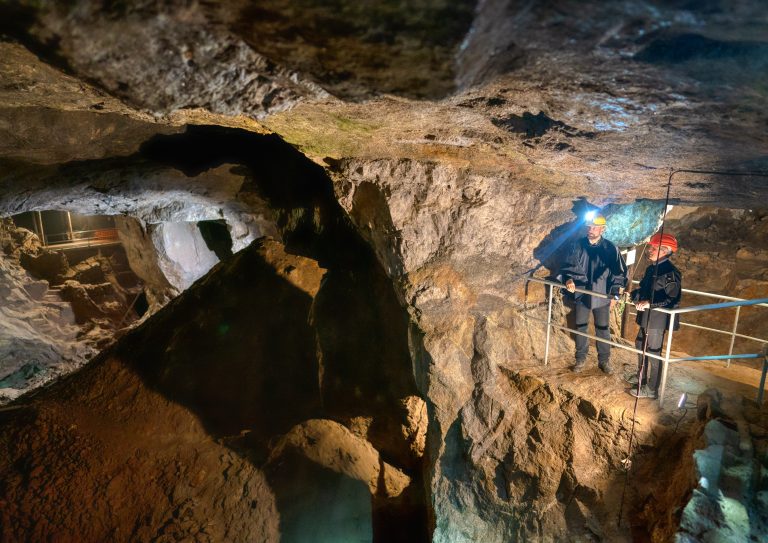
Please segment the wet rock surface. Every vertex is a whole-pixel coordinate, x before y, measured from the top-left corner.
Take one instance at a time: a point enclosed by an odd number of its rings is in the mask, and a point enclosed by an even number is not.
[[[301,541],[308,525],[335,539],[333,508],[320,508],[330,487],[345,497],[347,535],[404,540],[393,519],[400,513],[422,527],[419,539],[504,541],[552,538],[573,530],[586,540],[628,537],[611,526],[627,421],[598,400],[606,383],[591,375],[571,389],[541,367],[544,288],[523,284],[526,272],[544,276],[555,270],[558,254],[579,229],[578,215],[588,204],[622,206],[640,199],[654,200],[643,227],[658,221],[670,167],[704,170],[766,170],[765,7],[759,2],[526,2],[491,0],[478,3],[384,2],[368,8],[349,2],[265,2],[257,8],[235,0],[217,3],[87,3],[26,2],[1,7],[0,114],[0,214],[52,208],[127,215],[122,230],[138,274],[151,286],[148,303],[158,309],[180,290],[161,272],[152,232],[168,222],[225,221],[235,253],[265,234],[281,240],[287,249],[273,273],[299,290],[288,305],[270,305],[296,314],[297,330],[313,329],[313,339],[262,356],[283,361],[302,348],[314,362],[284,377],[294,384],[270,388],[249,373],[255,387],[296,399],[295,414],[274,420],[240,383],[219,376],[227,402],[209,392],[205,353],[214,345],[237,363],[245,356],[220,324],[242,311],[247,297],[232,294],[222,310],[204,318],[206,333],[168,317],[176,308],[195,305],[182,296],[146,330],[159,350],[144,349],[141,361],[121,352],[102,380],[118,367],[133,368],[174,409],[200,416],[203,432],[220,439],[257,473],[268,454],[265,436],[285,435],[310,419],[342,422],[353,434],[333,426],[350,443],[368,442],[384,460],[416,481],[425,465],[429,522],[417,491],[371,503],[370,486],[331,467],[303,445],[286,453],[284,467],[266,475],[271,490],[252,489],[259,514],[291,510],[289,528],[267,522],[248,532],[229,515],[241,505],[227,502],[218,519],[246,538],[270,540],[278,529]],[[669,221],[681,233],[691,233],[677,258],[688,280],[745,298],[765,295],[763,212],[749,213],[748,229],[734,228],[733,216],[703,210]],[[670,438],[672,422],[644,412],[643,453],[682,452],[669,469],[676,489],[646,488],[628,516],[644,537],[671,538],[691,483],[693,441]],[[748,209],[768,198],[765,177],[681,172],[672,183],[671,202]],[[212,514],[208,505],[177,509],[189,496],[181,491],[166,509],[138,500],[117,523],[130,526],[129,516],[148,509],[151,528],[135,528],[143,537],[205,538],[199,519]],[[373,276],[354,270],[360,239],[333,237],[350,228],[334,197],[384,269]],[[318,291],[291,260],[291,252],[314,259],[328,271]],[[320,165],[309,169],[301,157],[259,134],[271,131]],[[317,482],[306,504],[285,508],[303,494],[295,473]],[[29,503],[22,476],[10,470],[16,504]],[[553,334],[553,355],[565,357],[572,347],[562,334]],[[740,243],[709,243],[711,233],[746,234]],[[162,493],[179,484],[187,472],[180,470],[162,480]],[[204,502],[216,503],[224,489],[213,477]],[[30,435],[60,425],[63,411],[41,422]],[[745,329],[760,334],[764,320],[745,314]],[[17,459],[51,451],[34,447],[12,451]],[[614,382],[609,404],[621,405],[624,391]],[[374,330],[385,319],[390,332],[349,334],[354,329]],[[139,472],[152,479],[161,464],[146,464]],[[34,300],[44,289],[33,281],[25,286]],[[687,350],[699,337],[679,335]],[[546,414],[566,429],[551,431]],[[109,532],[93,530],[86,535],[97,541]],[[588,462],[593,450],[604,452],[600,462]],[[364,292],[382,303],[374,312]],[[32,528],[14,523],[14,534]],[[212,459],[206,471],[222,471]],[[247,343],[244,324],[236,337]],[[184,341],[198,347],[190,357]],[[28,127],[47,122],[49,131]],[[657,508],[649,496],[664,496]],[[425,410],[430,424],[417,423]]]

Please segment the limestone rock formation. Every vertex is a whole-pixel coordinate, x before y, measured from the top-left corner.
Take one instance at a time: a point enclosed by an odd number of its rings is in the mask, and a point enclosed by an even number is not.
[[[58,376],[74,370],[112,341],[116,329],[134,320],[134,312],[130,313],[129,290],[117,280],[111,259],[91,257],[70,267],[64,253],[43,249],[37,236],[25,229],[15,227],[11,220],[4,220],[0,227],[3,251],[0,255],[3,270],[4,330],[0,360],[0,400],[7,401]]]
[[[372,495],[380,495],[388,497],[398,497],[411,482],[409,477],[395,467],[380,460],[378,453],[369,442],[357,437],[341,424],[326,420],[308,420],[292,428],[280,439],[271,452],[271,462],[279,462],[280,457],[291,449],[303,455],[308,459],[320,465],[366,484]]]
[[[760,539],[766,528],[766,516],[764,506],[764,498],[768,490],[765,479],[766,416],[754,403],[747,402],[735,409],[731,406],[720,406],[718,400],[723,396],[713,388],[707,396],[715,398],[715,410],[704,411],[701,417],[706,423],[703,429],[703,447],[695,451],[697,486],[683,512],[677,539],[682,541],[747,540]],[[716,413],[718,418],[709,418]]]
[[[578,231],[581,212],[594,205],[626,219],[621,231],[641,242],[657,225],[667,203],[749,210],[768,199],[766,168],[766,10],[762,2],[565,1],[397,2],[362,3],[346,1],[168,2],[17,2],[0,6],[0,215],[54,209],[125,216],[118,221],[132,267],[146,281],[152,310],[168,305],[111,354],[61,385],[86,398],[123,370],[128,377],[113,384],[152,396],[183,433],[156,418],[166,442],[191,438],[207,473],[222,472],[220,452],[243,478],[254,477],[253,531],[233,519],[243,505],[222,501],[231,488],[209,477],[204,500],[182,508],[192,492],[175,491],[194,471],[169,471],[158,458],[194,462],[174,449],[136,448],[143,478],[157,481],[170,502],[154,506],[140,497],[115,524],[142,537],[225,538],[306,540],[313,527],[322,537],[403,540],[394,517],[422,527],[415,539],[439,542],[559,539],[573,532],[586,539],[620,540],[631,532],[613,527],[628,419],[610,410],[627,404],[617,379],[562,382],[570,340],[559,332],[551,337],[552,367],[542,368],[546,290],[523,279],[555,273],[559,254]],[[704,209],[670,219],[669,226],[691,234],[677,258],[689,281],[715,286],[725,278],[729,291],[748,298],[765,295],[765,211],[729,213]],[[235,255],[210,270],[213,257],[174,260],[161,234],[180,229],[202,249],[194,222],[223,220]],[[693,451],[692,439],[676,435],[664,413],[643,412],[641,473],[664,451]],[[4,442],[43,444],[51,428],[68,428],[49,389],[32,397],[38,425],[25,435],[17,419],[0,429]],[[144,415],[135,397],[110,388],[90,404],[106,417],[102,430]],[[653,537],[670,538],[680,517],[641,501],[623,518]],[[30,491],[22,461],[2,467],[14,493],[8,505],[20,511],[54,479],[45,472]],[[331,462],[307,437],[317,431],[366,454],[365,465]],[[681,491],[648,486],[636,496],[663,495],[666,509],[682,508],[693,460],[682,455],[673,464]],[[402,494],[371,503],[371,477],[388,473],[393,465],[412,480]],[[285,464],[261,476],[272,438],[286,435]],[[738,244],[708,243],[711,232],[733,232],[734,216],[749,225]],[[68,454],[43,448],[8,449],[11,458]],[[213,510],[224,527],[204,534],[200,520]],[[327,505],[329,488],[346,497],[342,512]],[[263,291],[255,290],[243,269],[259,271]],[[759,317],[745,315],[745,329],[761,334]],[[95,471],[93,487],[104,492],[108,473]],[[109,538],[108,526],[99,526],[85,537]],[[13,520],[10,538],[32,528]],[[318,483],[302,495],[301,476]],[[255,517],[280,513],[283,525]],[[566,309],[556,298],[553,312],[562,319]],[[219,291],[218,305],[198,306]],[[34,535],[53,533],[55,525],[45,524]],[[132,441],[131,426],[115,442]],[[8,296],[13,307],[31,300]],[[167,518],[173,534],[158,531]],[[190,291],[167,303],[197,278]],[[257,241],[267,235],[285,245]]]
[[[332,383],[349,346],[327,351],[314,337],[342,316],[317,303],[324,289],[337,289],[314,260],[289,254],[275,241],[264,240],[235,255],[151,318],[72,379],[62,380],[0,413],[7,418],[0,432],[4,458],[0,471],[4,494],[2,538],[11,541],[31,537],[83,538],[93,541],[110,537],[158,539],[177,537],[216,541],[223,539],[277,541],[281,532],[286,539],[299,541],[309,528],[304,515],[324,493],[356,488],[363,481],[366,499],[355,492],[334,506],[354,512],[363,503],[366,517],[334,523],[332,533],[342,538],[381,523],[396,514],[414,517],[407,524],[382,528],[392,533],[425,527],[419,465],[403,466],[410,474],[384,460],[372,444],[332,420],[317,420],[322,414],[370,415],[377,425],[413,427],[404,414],[386,409],[390,398],[400,394],[397,379],[380,388],[382,398],[336,399]],[[121,508],[108,522],[94,524],[59,503],[63,500],[84,500],[92,495],[100,502],[93,512]],[[303,496],[295,496],[295,471],[283,469],[286,462],[298,462],[296,454],[304,460]],[[50,520],[32,526],[25,511],[34,503]],[[48,459],[51,472],[23,459],[31,456]],[[388,330],[381,330],[378,348],[395,339]],[[371,299],[368,311],[385,311],[385,302]],[[37,497],[54,483],[56,492],[40,504]],[[410,448],[409,436],[401,435],[399,449]],[[178,315],[185,315],[186,326],[178,327]],[[407,372],[406,364],[387,370]],[[363,312],[356,314],[362,324],[368,320]],[[367,387],[360,380],[349,385]]]
[[[82,377],[88,381],[87,387],[72,381],[59,383],[43,397],[2,413],[4,420],[13,414],[17,425],[3,424],[2,450],[5,460],[1,469],[3,483],[2,536],[4,540],[45,539],[53,536],[66,541],[87,541],[140,539],[162,541],[189,539],[200,541],[245,540],[278,541],[278,523],[274,499],[263,473],[224,445],[211,440],[197,416],[145,385],[139,375],[113,356],[88,366]],[[74,513],[69,503],[91,511],[87,517]],[[108,522],[93,521],[103,516]]]

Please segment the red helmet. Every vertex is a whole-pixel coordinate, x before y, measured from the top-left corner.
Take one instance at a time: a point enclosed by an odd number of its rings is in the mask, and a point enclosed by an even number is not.
[[[678,250],[678,244],[677,240],[673,235],[669,234],[662,234],[658,233],[653,235],[649,241],[648,244],[652,246],[658,246],[667,247],[670,251],[675,252]]]

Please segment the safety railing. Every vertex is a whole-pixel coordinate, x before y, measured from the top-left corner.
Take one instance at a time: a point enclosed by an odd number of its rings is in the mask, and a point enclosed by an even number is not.
[[[733,324],[731,331],[724,330],[678,321],[678,324],[682,327],[687,327],[731,336],[728,355],[732,355],[736,338],[745,339],[768,345],[768,340],[737,333],[741,312],[741,306],[736,306],[735,314]],[[721,300],[739,302],[750,301],[745,299],[718,294],[716,294],[683,288],[681,293]],[[768,304],[762,303],[756,303],[752,305],[760,307],[768,308]],[[728,357],[726,367],[730,367],[731,359]],[[639,281],[633,279],[632,284],[639,285]]]
[[[68,244],[82,245],[84,244],[88,246],[116,242],[119,240],[117,229],[111,228],[105,228],[94,230],[84,230],[60,233],[56,234],[45,234],[43,239],[45,247],[52,246],[60,246]]]
[[[733,354],[733,341],[729,354],[673,358],[671,356],[671,349],[674,332],[675,322],[679,314],[736,307],[738,312],[741,307],[750,306],[768,307],[768,298],[753,300],[746,300],[736,299],[726,302],[673,309],[654,308],[653,311],[664,313],[669,315],[665,350],[663,355],[659,355],[649,352],[644,353],[646,357],[660,360],[662,368],[659,392],[659,403],[663,406],[669,364],[686,361],[713,360],[723,360],[738,359],[763,359],[761,378],[757,396],[758,403],[762,403],[764,387],[768,370],[768,340],[737,334],[738,316],[732,332],[725,332],[737,337],[753,340],[764,344],[763,353]],[[557,282],[534,277],[527,277],[526,281],[539,283],[550,286],[548,294],[548,305],[545,354],[544,364],[548,365],[551,332],[552,328],[565,331],[599,341],[641,355],[643,351],[627,345],[602,338],[564,326],[552,322],[552,309],[554,289],[566,288],[564,284]],[[576,287],[575,292],[587,294],[597,298],[614,299],[614,297]],[[688,290],[691,293],[702,294],[723,299],[728,297]],[[709,330],[709,328],[687,323],[680,324]],[[724,332],[717,329],[710,329],[717,332]]]

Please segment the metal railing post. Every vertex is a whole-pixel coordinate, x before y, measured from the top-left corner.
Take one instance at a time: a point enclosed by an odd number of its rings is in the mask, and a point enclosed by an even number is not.
[[[73,229],[72,225],[71,214],[68,210],[66,214],[68,229],[68,238],[70,241],[74,239]]]
[[[547,326],[546,335],[546,340],[545,353],[544,366],[548,365],[548,359],[550,342],[551,326],[552,309],[553,297],[554,286],[549,285],[548,308]]]
[[[731,340],[728,354],[731,355],[733,354],[733,350],[740,313],[741,306],[736,306],[736,312],[735,316],[734,323],[731,335]],[[731,360],[730,357],[727,361],[726,367],[730,367]]]
[[[667,342],[664,359],[662,363],[661,381],[659,395],[659,407],[662,407],[666,389],[666,383],[671,349],[672,339],[674,331],[674,325],[676,314],[672,313],[669,317],[669,333],[667,338]]]
[[[548,314],[546,320],[535,317],[528,317],[547,324],[544,365],[548,365],[549,350],[551,341],[551,330],[556,329],[589,338],[599,342],[607,343],[618,348],[659,360],[662,365],[659,387],[659,406],[662,407],[666,392],[666,384],[668,377],[669,364],[686,361],[711,360],[727,360],[729,364],[732,359],[745,359],[764,358],[760,389],[758,393],[758,401],[762,402],[766,379],[768,379],[768,340],[766,340],[737,333],[738,320],[741,312],[737,311],[732,332],[714,329],[677,321],[680,314],[706,310],[721,309],[731,307],[751,306],[768,307],[768,298],[748,300],[726,297],[732,301],[724,303],[702,305],[683,308],[671,309],[656,308],[656,310],[669,316],[668,333],[665,352],[657,354],[636,349],[621,343],[603,339],[593,335],[575,330],[552,322],[552,309],[554,288],[564,288],[562,283],[527,276],[526,281],[532,281],[550,286],[548,301]],[[681,325],[731,335],[732,340],[729,354],[675,358],[671,357],[671,347],[673,340],[675,323]],[[736,337],[763,343],[765,351],[761,354],[733,354],[733,345]],[[608,295],[597,293],[576,287],[575,291],[601,298],[609,298]],[[707,295],[713,297],[721,297],[721,295]]]
[[[47,246],[46,236],[42,218],[42,215],[40,211],[36,212],[39,223],[40,232],[40,236],[41,242],[43,247]]]

